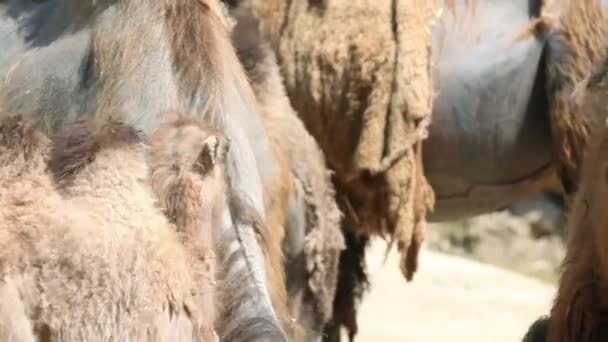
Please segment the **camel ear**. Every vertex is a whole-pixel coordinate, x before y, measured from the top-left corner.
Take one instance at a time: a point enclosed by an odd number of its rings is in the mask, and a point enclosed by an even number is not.
[[[225,161],[229,146],[229,140],[223,137],[219,137],[216,135],[211,135],[205,139],[205,140],[198,158],[198,163],[202,168],[203,173],[209,172],[212,168],[219,164],[223,164]]]

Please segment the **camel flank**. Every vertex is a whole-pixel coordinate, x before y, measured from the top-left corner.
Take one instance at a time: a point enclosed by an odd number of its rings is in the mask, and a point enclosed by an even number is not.
[[[259,28],[260,21],[252,15],[250,7],[239,7],[230,12],[236,22],[232,35],[233,43],[252,85],[259,104],[262,121],[269,136],[281,168],[281,173],[285,175],[277,186],[265,187],[277,195],[272,198],[277,215],[277,226],[286,229],[283,247],[287,257],[286,266],[288,277],[289,308],[297,324],[296,336],[300,339],[311,340],[320,338],[323,328],[332,316],[337,280],[339,255],[344,248],[344,240],[340,229],[341,215],[335,199],[335,193],[323,154],[315,140],[308,132],[292,107],[286,94],[275,55]]]
[[[231,318],[223,328],[223,334],[237,340],[273,338],[280,340],[286,339],[276,299],[282,285],[271,280],[265,260],[267,256],[277,264],[281,258],[260,243],[274,243],[275,236],[267,232],[267,214],[264,206],[269,200],[264,186],[279,178],[277,163],[258,114],[255,99],[230,42],[225,18],[218,0],[147,1],[143,0],[78,2],[73,0],[59,0],[35,6],[25,6],[22,2],[11,1],[0,7],[0,19],[10,25],[0,27],[3,46],[8,48],[0,50],[0,68],[8,77],[0,84],[3,109],[30,112],[46,131],[55,131],[75,120],[84,119],[103,124],[113,119],[136,129],[147,137],[162,125],[164,112],[174,110],[222,131],[232,141],[226,164],[227,193],[221,218],[221,228],[217,238],[220,252],[215,255],[229,285]],[[23,21],[15,19],[14,12],[32,19]],[[20,28],[14,31],[2,29],[14,24]],[[32,32],[26,38],[17,32]],[[45,15],[52,9],[53,15]]]
[[[0,157],[4,162],[0,174],[3,190],[0,199],[3,203],[0,218],[5,229],[0,237],[3,280],[0,308],[0,333],[13,341],[56,340],[135,340],[184,341],[213,340],[213,320],[208,307],[200,305],[200,282],[195,271],[200,260],[192,259],[178,238],[174,226],[169,223],[156,203],[156,198],[147,180],[146,150],[137,133],[127,126],[111,123],[96,129],[82,121],[69,126],[57,136],[52,153],[50,143],[27,122],[9,116],[0,122]],[[48,160],[53,174],[48,173],[44,161]],[[15,293],[28,293],[22,297]]]

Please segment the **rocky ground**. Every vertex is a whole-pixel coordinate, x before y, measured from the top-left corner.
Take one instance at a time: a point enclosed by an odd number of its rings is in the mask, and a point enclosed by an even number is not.
[[[544,282],[493,266],[461,257],[448,255],[424,249],[421,256],[421,268],[412,283],[406,283],[397,266],[397,256],[393,251],[386,264],[382,264],[386,243],[376,240],[372,245],[368,257],[368,265],[372,289],[361,305],[359,315],[359,331],[356,342],[520,342],[531,323],[540,316],[546,314],[554,294],[554,287]]]
[[[563,236],[564,216],[558,204],[545,198],[518,204],[506,211],[455,222],[430,225],[426,246],[421,255],[420,270],[412,283],[406,283],[397,266],[397,255],[393,250],[384,265],[383,259],[387,244],[380,240],[374,240],[367,254],[368,268],[372,290],[365,298],[359,314],[360,330],[356,342],[394,342],[398,341],[431,342],[447,341],[452,342],[513,342],[520,341],[529,326],[536,318],[547,313],[554,295],[559,265],[564,254]]]
[[[462,256],[504,268],[552,283],[556,282],[559,272],[559,266],[565,254],[564,234],[565,217],[562,209],[555,200],[544,197],[519,203],[504,211],[449,223],[431,224],[428,230],[427,246],[432,250],[454,255]]]

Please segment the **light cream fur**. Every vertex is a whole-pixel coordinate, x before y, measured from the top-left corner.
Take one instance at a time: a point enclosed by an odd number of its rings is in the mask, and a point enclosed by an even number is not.
[[[0,247],[1,272],[0,297],[0,333],[3,341],[128,341],[194,341],[207,340],[199,329],[206,319],[197,304],[195,290],[197,285],[190,268],[188,253],[179,240],[175,230],[159,209],[147,178],[148,171],[144,146],[127,127],[116,125],[90,131],[85,124],[69,126],[59,136],[49,164],[54,175],[46,173],[49,144],[45,137],[39,137],[33,145],[28,137],[39,136],[27,123],[6,121],[0,122],[0,181],[2,188],[0,195]],[[54,182],[50,176],[62,176]]]

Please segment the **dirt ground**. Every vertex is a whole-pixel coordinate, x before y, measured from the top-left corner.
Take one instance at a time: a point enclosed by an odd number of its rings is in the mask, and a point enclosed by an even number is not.
[[[386,264],[382,264],[386,243],[380,240],[373,242],[368,254],[368,268],[372,288],[362,303],[359,318],[360,329],[356,342],[390,342],[405,341],[412,342],[513,342],[520,341],[530,324],[538,317],[546,313],[554,294],[554,287],[543,282],[472,260],[426,250],[422,251],[420,268],[413,282],[407,284],[397,268],[397,256],[394,251],[390,254]]]

